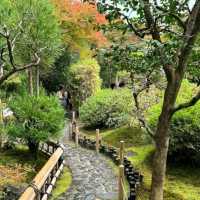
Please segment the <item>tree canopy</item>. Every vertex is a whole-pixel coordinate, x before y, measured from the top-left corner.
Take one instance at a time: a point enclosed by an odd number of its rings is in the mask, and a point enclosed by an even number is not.
[[[13,74],[19,71],[22,71],[26,69],[40,64],[47,65],[51,64],[59,53],[60,49],[61,36],[57,18],[55,17],[53,5],[47,0],[36,0],[28,1],[18,0],[14,1],[6,0],[2,0],[0,7],[1,12],[0,15],[0,48],[1,56],[0,61],[3,75],[1,75],[0,82],[1,83]]]

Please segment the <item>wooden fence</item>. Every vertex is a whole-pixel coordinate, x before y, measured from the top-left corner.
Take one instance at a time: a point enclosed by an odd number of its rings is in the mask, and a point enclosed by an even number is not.
[[[96,140],[93,140],[84,136],[80,134],[78,126],[75,118],[75,114],[73,112],[73,117],[69,127],[70,127],[70,135],[71,139],[75,142],[77,147],[79,145],[85,148],[92,149],[90,150],[94,150],[98,153],[101,153],[107,156],[112,159],[115,164],[119,166],[119,179],[118,190],[119,194],[118,196],[118,200],[136,200],[136,191],[141,182],[143,178],[143,176],[136,170],[132,164],[124,154],[124,141],[120,141],[120,148],[119,150],[116,148],[109,145],[103,144],[103,142],[99,132],[99,129],[96,130]],[[128,182],[130,190],[129,194],[127,194],[125,180]]]
[[[43,167],[35,177],[31,183],[18,200],[47,200],[50,195],[58,177],[63,169],[64,165],[63,154],[64,150],[62,145],[59,145],[52,142],[48,142],[40,145],[40,150],[49,155],[51,155],[49,159]]]

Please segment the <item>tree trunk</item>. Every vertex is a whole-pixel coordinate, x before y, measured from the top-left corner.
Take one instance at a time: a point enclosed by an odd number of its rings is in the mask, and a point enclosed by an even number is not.
[[[163,189],[165,177],[166,169],[167,156],[168,152],[169,142],[169,137],[168,132],[170,121],[167,116],[164,115],[160,120],[158,125],[157,134],[156,132],[157,137],[155,142],[156,144],[156,150],[154,156],[153,164],[152,179],[151,198],[149,199],[154,200],[163,200]]]
[[[119,87],[119,79],[118,75],[116,75],[115,84],[115,88],[118,89]]]
[[[33,75],[32,68],[31,68],[29,69],[28,70],[28,81],[29,89],[29,93],[32,97],[33,95]]]
[[[39,142],[37,142],[31,139],[28,139],[28,145],[30,153],[33,154],[34,158],[37,159],[38,155]]]
[[[150,200],[163,200],[163,190],[165,178],[166,170],[167,157],[169,145],[169,129],[172,116],[172,110],[174,107],[176,101],[177,95],[179,91],[182,79],[176,80],[178,79],[175,79],[171,81],[173,82],[168,82],[168,84],[165,92],[162,110],[158,121],[157,128],[155,136],[155,142],[156,148],[153,161],[152,180],[151,191]]]
[[[39,66],[37,66],[36,69],[36,95],[39,96],[40,90],[40,73]]]

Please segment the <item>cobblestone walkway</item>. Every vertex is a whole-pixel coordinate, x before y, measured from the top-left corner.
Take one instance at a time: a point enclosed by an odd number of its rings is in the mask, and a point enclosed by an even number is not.
[[[105,157],[101,155],[97,155],[96,152],[79,147],[77,149],[73,143],[69,142],[68,138],[66,135],[63,141],[65,144],[65,154],[64,154],[68,167],[71,168],[73,181],[71,186],[69,190],[64,194],[57,200],[94,200],[98,199],[105,200],[117,200],[117,194],[118,182],[117,177],[114,173],[112,168],[109,163],[109,161]]]

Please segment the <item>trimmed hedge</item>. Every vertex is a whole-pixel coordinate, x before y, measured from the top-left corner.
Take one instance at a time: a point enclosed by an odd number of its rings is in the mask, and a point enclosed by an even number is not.
[[[80,118],[83,123],[88,127],[102,127],[118,127],[120,126],[128,123],[131,117],[131,113],[133,109],[133,104],[132,100],[131,91],[128,89],[120,89],[114,90],[108,89],[104,89],[100,91],[95,95],[90,97],[86,100],[86,101],[80,108]]]

